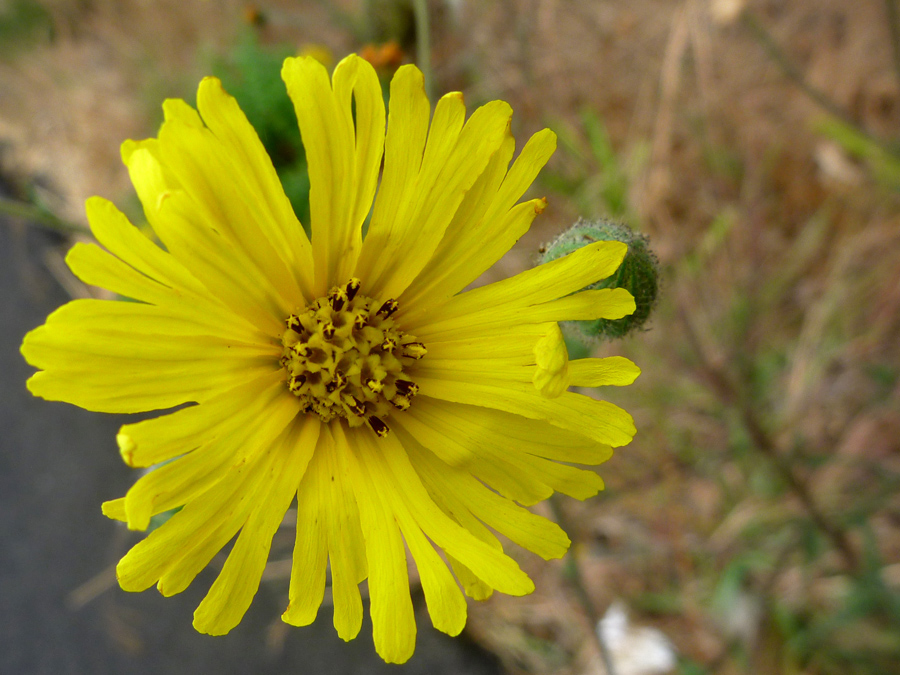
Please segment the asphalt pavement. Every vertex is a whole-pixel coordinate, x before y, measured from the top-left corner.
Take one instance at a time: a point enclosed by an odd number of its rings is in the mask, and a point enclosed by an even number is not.
[[[62,237],[0,217],[0,501],[0,675],[294,674],[376,674],[380,673],[493,675],[500,670],[493,658],[462,638],[452,639],[431,628],[420,592],[415,597],[419,630],[417,650],[410,662],[402,666],[385,665],[374,652],[368,618],[356,640],[346,644],[333,632],[331,611],[324,606],[315,625],[299,629],[284,627],[276,620],[286,603],[286,585],[264,584],[240,626],[224,637],[197,634],[191,625],[193,611],[214,579],[212,571],[203,572],[185,593],[164,599],[154,589],[138,594],[126,593],[110,582],[111,568],[138,536],[100,514],[101,501],[121,496],[138,476],[121,461],[114,441],[116,429],[129,417],[90,413],[69,405],[32,398],[24,384],[33,370],[18,353],[23,334],[42,323],[47,314],[70,298],[47,268],[46,257],[67,247]]]

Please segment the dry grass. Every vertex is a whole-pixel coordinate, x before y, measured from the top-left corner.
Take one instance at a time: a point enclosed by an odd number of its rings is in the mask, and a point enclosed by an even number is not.
[[[535,248],[580,216],[600,216],[609,206],[590,180],[615,169],[622,174],[628,218],[650,236],[663,266],[663,296],[649,331],[603,350],[629,355],[645,369],[636,386],[607,395],[635,414],[640,435],[603,468],[607,492],[586,504],[564,501],[560,506],[572,530],[574,562],[598,614],[619,597],[631,606],[638,622],[663,628],[684,658],[682,672],[781,673],[888,672],[898,620],[865,593],[900,591],[900,353],[900,201],[842,147],[817,130],[825,113],[780,71],[740,19],[722,21],[714,11],[728,2],[645,0],[627,3],[550,0],[433,3],[436,90],[463,89],[472,104],[499,97],[512,103],[519,138],[551,122],[575,140],[553,160],[548,172],[569,182],[547,181],[552,208],[494,274],[506,274],[527,265]],[[6,166],[50,184],[62,212],[78,219],[82,199],[94,193],[116,198],[127,191],[116,148],[122,138],[152,133],[153,113],[147,103],[163,94],[188,94],[204,63],[200,55],[225,48],[242,20],[241,2],[57,2],[50,3],[60,36],[0,68],[0,129]],[[862,127],[881,138],[897,138],[900,96],[882,2],[803,1],[746,3],[806,78]],[[563,563],[520,557],[540,589],[531,598],[499,598],[471,607],[470,635],[501,656],[511,673],[602,673],[590,626],[572,591]],[[259,2],[268,19],[263,40],[323,43],[337,52],[359,47],[335,8],[357,17],[360,3]],[[582,112],[602,120],[615,152],[615,167],[591,154]]]

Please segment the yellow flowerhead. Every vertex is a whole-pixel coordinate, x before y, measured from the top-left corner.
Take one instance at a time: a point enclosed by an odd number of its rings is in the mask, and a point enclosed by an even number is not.
[[[447,94],[431,112],[419,70],[404,65],[393,78],[387,126],[380,84],[371,64],[353,55],[337,65],[332,78],[314,58],[288,58],[282,72],[298,117],[310,173],[311,241],[297,221],[263,146],[237,105],[213,77],[200,83],[197,112],[181,100],[168,100],[158,138],[123,144],[123,158],[161,248],[138,230],[109,202],[95,197],[86,204],[92,231],[101,245],[77,243],[66,260],[79,278],[137,302],[74,300],[26,337],[21,351],[40,370],[27,383],[33,394],[102,412],[131,413],[193,404],[159,417],[123,426],[117,438],[123,459],[134,468],[163,464],[137,481],[124,497],[103,504],[104,514],[143,531],[154,514],[184,507],[123,557],[116,570],[122,589],[139,592],[154,584],[166,596],[182,591],[226,544],[238,535],[224,567],[193,617],[197,631],[222,635],[239,623],[258,587],[273,535],[296,497],[297,531],[286,623],[305,626],[317,617],[330,564],[335,628],[344,640],[357,636],[363,617],[359,584],[368,578],[375,647],[384,660],[403,663],[413,654],[416,630],[407,575],[406,549],[413,555],[434,627],[455,636],[465,625],[467,596],[483,600],[495,590],[517,596],[533,591],[533,583],[505,553],[494,531],[547,559],[562,556],[570,542],[560,527],[524,509],[558,491],[584,500],[603,486],[598,474],[564,463],[599,464],[635,434],[631,416],[611,404],[565,390],[567,385],[628,384],[639,371],[624,358],[568,361],[555,323],[564,320],[615,319],[634,311],[633,298],[623,290],[579,290],[616,270],[627,246],[601,241],[510,279],[461,293],[524,234],[545,201],[518,201],[556,147],[552,131],[535,133],[510,167],[514,149],[508,104],[492,101],[466,118],[461,94]]]

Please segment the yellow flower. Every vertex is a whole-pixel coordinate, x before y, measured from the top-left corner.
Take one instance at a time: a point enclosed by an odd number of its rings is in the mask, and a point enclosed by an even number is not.
[[[631,416],[609,403],[564,390],[566,386],[628,385],[640,371],[624,358],[569,361],[554,322],[620,317],[635,309],[626,290],[579,290],[615,271],[626,250],[624,243],[600,242],[501,282],[459,293],[521,238],[545,201],[517,202],[555,149],[555,137],[548,129],[533,135],[512,165],[511,107],[495,100],[466,117],[461,94],[447,94],[436,104],[432,121],[421,74],[413,65],[400,68],[392,81],[387,130],[379,81],[370,63],[352,55],[338,65],[332,77],[312,58],[288,58],[282,73],[298,117],[310,171],[311,242],[298,222],[254,130],[216,78],[202,80],[195,110],[180,100],[168,100],[158,138],[124,144],[121,152],[160,247],[134,227],[110,202],[92,197],[86,211],[98,245],[77,243],[66,260],[79,278],[137,302],[74,300],[26,337],[21,351],[40,370],[27,383],[33,394],[100,412],[131,413],[196,404],[121,428],[117,439],[123,458],[132,467],[160,466],[138,480],[125,497],[104,503],[104,514],[144,531],[154,514],[184,507],[132,549],[116,568],[121,588],[139,592],[154,584],[166,596],[182,591],[230,540],[238,535],[220,574],[193,617],[197,631],[222,635],[239,623],[258,587],[273,535],[296,497],[297,530],[286,623],[310,625],[321,605],[330,564],[336,631],[346,641],[358,635],[363,613],[359,584],[368,578],[375,647],[385,661],[404,662],[413,654],[416,630],[407,575],[406,549],[415,559],[433,625],[448,634],[459,634],[466,620],[465,594],[480,600],[497,591],[520,596],[533,591],[533,583],[503,549],[495,531],[546,559],[562,556],[570,542],[560,527],[524,509],[557,491],[584,500],[603,487],[598,474],[565,463],[600,464],[635,434]]]

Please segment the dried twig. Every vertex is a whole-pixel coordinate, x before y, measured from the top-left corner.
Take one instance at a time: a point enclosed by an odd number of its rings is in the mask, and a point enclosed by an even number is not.
[[[765,429],[753,407],[741,390],[735,385],[727,372],[709,359],[686,311],[681,306],[679,313],[689,344],[700,360],[700,366],[705,379],[718,396],[728,405],[739,413],[743,425],[756,449],[767,458],[801,503],[814,524],[826,535],[843,559],[848,572],[857,573],[860,569],[859,556],[849,539],[845,530],[830,520],[821,509],[805,481],[795,472],[793,466],[784,459],[775,442]]]
[[[885,6],[892,47],[892,51],[895,73],[900,81],[900,14],[897,7],[897,0],[885,0]]]
[[[433,75],[431,67],[431,55],[430,24],[427,0],[413,0],[416,32],[416,57],[418,65],[424,76],[426,94],[430,102],[433,100]]]
[[[891,148],[885,141],[863,127],[821,90],[809,83],[800,70],[787,56],[776,41],[757,18],[750,11],[744,11],[741,16],[741,21],[757,40],[765,51],[782,72],[788,78],[809,98],[829,114],[851,127],[860,134],[875,143],[886,151],[891,152]],[[893,0],[887,0],[888,4],[893,5]]]
[[[567,577],[591,625],[591,633],[596,644],[605,668],[608,675],[616,675],[616,671],[610,650],[599,628],[601,618],[598,614],[589,596],[577,562],[572,553],[572,546],[567,554],[570,563],[568,567],[571,573]],[[567,520],[559,505],[555,494],[548,501],[556,521],[564,531],[573,536],[574,529]]]

